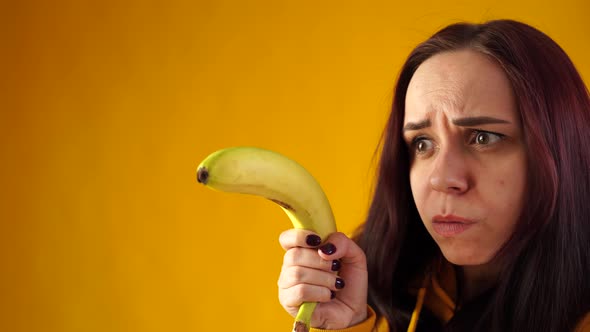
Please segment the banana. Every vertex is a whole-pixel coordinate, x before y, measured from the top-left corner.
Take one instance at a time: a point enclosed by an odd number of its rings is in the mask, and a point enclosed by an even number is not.
[[[217,150],[206,157],[199,165],[197,169],[197,181],[216,191],[254,195],[268,199],[280,206],[290,219],[294,227],[313,231],[321,237],[323,241],[331,234],[337,230],[331,206],[323,190],[315,178],[300,164],[280,153],[263,148],[248,146],[237,146]],[[305,302],[300,307],[293,326],[293,332],[305,332],[309,331],[312,314],[318,302]]]

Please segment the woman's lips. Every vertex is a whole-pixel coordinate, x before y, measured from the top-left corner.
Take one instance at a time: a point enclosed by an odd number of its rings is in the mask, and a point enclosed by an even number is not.
[[[475,222],[458,216],[449,215],[447,216],[435,216],[432,222],[433,228],[435,232],[442,236],[448,237],[455,236],[462,233],[468,229],[475,224]]]

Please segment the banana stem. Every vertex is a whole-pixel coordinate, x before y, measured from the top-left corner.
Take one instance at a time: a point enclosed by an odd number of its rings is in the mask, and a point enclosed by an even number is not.
[[[318,303],[316,302],[304,302],[300,307],[297,315],[295,321],[292,332],[309,332],[311,321],[312,315]]]

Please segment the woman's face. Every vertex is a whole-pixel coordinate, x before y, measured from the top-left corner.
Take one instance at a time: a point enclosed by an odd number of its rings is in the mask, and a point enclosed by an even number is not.
[[[403,135],[411,155],[410,180],[412,192],[418,211],[427,230],[438,244],[447,260],[458,265],[481,265],[489,262],[512,233],[522,208],[525,191],[526,159],[519,116],[510,83],[500,65],[484,55],[471,50],[461,50],[438,54],[424,62],[417,70],[412,78],[407,91]]]

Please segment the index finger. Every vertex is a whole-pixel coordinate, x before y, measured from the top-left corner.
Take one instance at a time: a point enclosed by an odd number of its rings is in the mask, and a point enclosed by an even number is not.
[[[315,233],[311,231],[303,229],[296,228],[292,228],[282,232],[279,237],[279,242],[284,250],[288,250],[295,247],[311,248],[315,248],[319,246],[322,242],[320,237]]]

